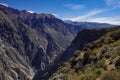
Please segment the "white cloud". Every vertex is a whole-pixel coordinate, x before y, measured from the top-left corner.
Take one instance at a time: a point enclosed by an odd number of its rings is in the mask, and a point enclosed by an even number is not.
[[[0,5],[2,5],[8,7],[8,4],[4,3],[0,3]]]
[[[26,12],[33,13],[35,12],[33,11],[27,10],[29,11]]]
[[[72,9],[75,10],[79,10],[84,8],[84,6],[79,4],[67,4],[64,6]]]
[[[120,16],[117,16],[113,17],[103,17],[95,18],[91,18],[83,21],[91,22],[95,22],[104,23],[108,23],[118,25],[120,25]]]
[[[70,20],[80,22],[94,22],[103,23],[107,23],[111,24],[120,25],[120,16],[106,17],[97,17],[93,16],[96,15],[105,11],[108,11],[106,10],[94,10],[92,11],[87,13],[87,14],[73,18],[65,18],[62,20]]]
[[[54,15],[56,17],[60,16],[59,15],[59,14],[52,13],[52,15]]]
[[[73,18],[70,18],[70,20],[75,21],[80,21],[88,18],[89,17],[90,17],[103,12],[104,11],[106,10],[94,10],[92,11],[91,11],[84,15]]]
[[[120,0],[105,0],[107,6],[113,6],[111,7],[116,8],[120,7]]]
[[[91,18],[87,18],[79,20],[75,20],[78,22],[94,22],[103,23],[107,23],[116,25],[120,25],[120,16],[115,16],[113,17],[103,17]],[[73,20],[72,19],[72,21],[73,21]]]

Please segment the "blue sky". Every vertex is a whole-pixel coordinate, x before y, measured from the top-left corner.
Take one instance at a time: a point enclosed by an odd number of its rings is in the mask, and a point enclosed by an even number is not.
[[[26,10],[31,12],[42,13],[49,13],[54,15],[59,18],[63,20],[82,21],[85,22],[83,21],[92,22],[107,23],[116,24],[120,24],[120,0],[0,0],[0,3],[8,6],[14,8],[21,10]]]

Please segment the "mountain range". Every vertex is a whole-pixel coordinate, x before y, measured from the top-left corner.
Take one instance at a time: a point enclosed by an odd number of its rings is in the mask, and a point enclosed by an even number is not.
[[[107,23],[103,23],[91,22],[79,22],[68,20],[64,20],[65,23],[72,24],[72,25],[80,27],[81,29],[84,28],[82,29],[87,28],[87,29],[94,28],[108,28],[116,26],[117,25],[111,25]]]
[[[54,71],[53,69],[58,61],[62,63],[61,58],[64,62],[64,58],[62,59],[63,55],[68,57],[65,60],[65,61],[73,55],[72,53],[67,55],[66,55],[68,50],[69,53],[69,46],[70,44],[70,48],[73,43],[71,45],[72,40],[76,37],[77,33],[83,38],[80,39],[85,39],[84,42],[80,43],[82,47],[80,48],[83,48],[86,44],[95,40],[107,33],[107,32],[111,30],[107,30],[106,29],[90,30],[85,28],[93,28],[87,25],[90,24],[91,26],[91,22],[86,24],[86,22],[81,25],[77,25],[72,23],[67,23],[61,20],[50,14],[43,14],[45,13],[39,14],[35,13],[31,13],[25,10],[20,10],[0,5],[0,67],[1,65],[0,72],[0,80],[32,80],[34,76],[34,80],[46,80],[51,76]],[[92,26],[96,26],[94,28],[113,27],[115,25],[105,24],[92,23],[92,25]],[[92,39],[88,40],[88,38],[85,38],[88,34],[92,34],[89,36],[93,37]],[[76,50],[76,46],[75,49],[73,50]]]

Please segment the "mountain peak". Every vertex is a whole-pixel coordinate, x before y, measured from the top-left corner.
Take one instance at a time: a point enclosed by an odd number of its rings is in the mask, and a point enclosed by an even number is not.
[[[8,5],[4,3],[0,3],[0,6],[4,7],[8,7]]]
[[[41,13],[40,16],[45,17],[52,18],[56,18],[54,15],[50,14]]]
[[[9,7],[7,5],[1,4],[0,5],[0,10],[4,12],[6,14],[8,14],[13,15],[13,14],[17,15],[21,15],[25,17],[31,16],[29,15],[36,16],[37,14],[38,17],[47,18],[56,18],[54,15],[50,14],[41,13],[41,14],[36,13],[28,11],[29,10],[21,10],[20,12],[20,10]]]

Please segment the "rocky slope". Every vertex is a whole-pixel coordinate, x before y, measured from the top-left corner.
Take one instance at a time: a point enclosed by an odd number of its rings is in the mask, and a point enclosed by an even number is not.
[[[69,60],[69,58],[73,56],[73,53],[77,50],[82,50],[86,44],[87,44],[96,40],[102,36],[106,33],[112,29],[108,29],[103,28],[99,29],[83,29],[79,31],[77,37],[73,40],[71,44],[64,52],[61,57],[61,60],[66,60],[64,61]]]
[[[120,80],[120,48],[120,27],[115,27],[117,28],[111,28],[108,32],[98,39],[84,46],[84,48],[79,47],[74,53],[74,55],[70,60],[70,61],[63,63],[56,73],[52,76],[51,76],[50,80],[82,80]],[[75,39],[79,44],[80,37]],[[74,46],[77,44],[73,44]]]
[[[79,31],[80,27],[78,29],[76,26],[69,24],[64,23],[62,20],[58,19],[54,16],[50,14],[43,14],[45,13],[40,14],[34,13],[30,13],[25,10],[19,11],[19,10],[8,7],[1,5],[0,6],[0,67],[1,65],[0,72],[0,80],[31,80],[35,74],[39,77],[34,76],[37,80],[41,79],[47,79],[51,73],[48,72],[51,71],[51,68],[56,60],[56,58],[59,59],[65,49],[68,47],[78,31]]]
[[[19,11],[19,10],[8,7],[7,7],[0,5],[0,49],[1,49],[0,52],[1,56],[0,57],[1,64],[0,75],[1,75],[0,80],[25,80],[32,79],[34,75],[33,68],[36,73],[36,71],[40,72],[44,72],[44,70],[48,69],[51,64],[53,63],[57,56],[61,55],[62,53],[65,49],[70,43],[74,37],[75,35],[73,32],[66,28],[69,26],[67,25],[62,21],[54,17],[53,15],[49,14],[38,14],[34,13],[32,14],[26,11]]]
[[[1,65],[0,70],[0,80],[31,80],[34,75],[33,69],[32,69],[29,58],[28,57],[26,53],[25,55],[25,47],[28,45],[27,42],[31,43],[30,39],[29,41],[24,41],[26,40],[25,38],[29,39],[27,38],[29,37],[25,35],[31,32],[34,33],[35,33],[35,31],[31,29],[24,24],[18,21],[14,22],[14,19],[10,18],[2,12],[0,10],[0,67]],[[36,36],[35,34],[34,37]],[[31,47],[30,45],[29,47]]]
[[[85,45],[96,40],[102,36],[106,33],[112,29],[100,28],[102,29],[83,29],[79,31],[77,37],[73,40],[71,44],[63,53],[60,57],[61,58],[57,58],[55,62],[55,63],[51,69],[52,71],[49,73],[54,73],[58,68],[58,66],[59,68],[61,64],[67,61],[73,56],[75,51],[80,49],[81,51],[85,46]]]

